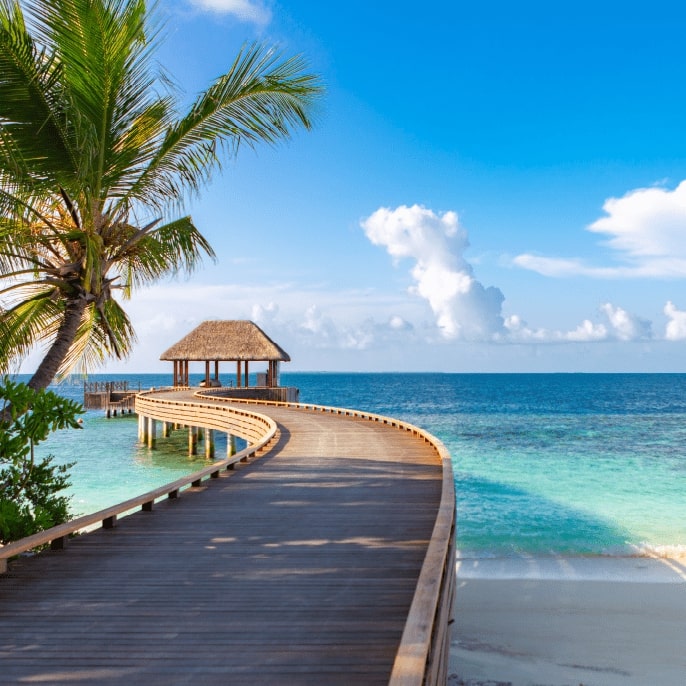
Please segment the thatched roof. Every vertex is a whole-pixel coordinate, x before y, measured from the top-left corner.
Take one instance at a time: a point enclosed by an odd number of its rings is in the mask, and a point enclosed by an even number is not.
[[[246,320],[228,320],[224,321],[205,321],[160,356],[160,360],[221,361],[290,361],[289,355],[275,343],[253,322]]]

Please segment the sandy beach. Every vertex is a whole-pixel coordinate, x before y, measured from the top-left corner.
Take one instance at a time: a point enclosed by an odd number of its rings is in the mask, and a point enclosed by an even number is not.
[[[453,686],[681,686],[686,682],[686,559],[624,558],[550,558],[459,560],[456,602],[448,683]]]

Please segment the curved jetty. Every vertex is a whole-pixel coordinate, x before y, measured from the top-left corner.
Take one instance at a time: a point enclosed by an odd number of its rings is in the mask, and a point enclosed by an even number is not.
[[[66,548],[12,560],[0,582],[0,649],[3,683],[156,684],[406,684],[445,683],[454,579],[454,492],[449,456],[439,441],[423,431],[399,421],[355,411],[285,403],[247,403],[176,389],[138,395],[136,406],[147,441],[162,421],[158,442],[173,425],[190,433],[198,426],[249,438],[250,448],[208,464],[203,471],[121,505],[134,513],[116,520],[124,510],[115,507],[75,522],[73,529],[83,527],[85,519],[102,522],[104,527],[70,540]],[[40,543],[65,541],[66,528],[61,527],[0,550],[0,561]]]

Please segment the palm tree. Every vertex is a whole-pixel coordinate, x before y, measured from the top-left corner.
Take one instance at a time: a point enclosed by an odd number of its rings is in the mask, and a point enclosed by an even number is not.
[[[120,301],[130,296],[132,289],[181,270],[193,270],[203,255],[214,257],[212,249],[188,216],[177,217],[187,196],[196,194],[221,165],[222,157],[235,155],[240,147],[286,140],[297,127],[311,128],[311,112],[322,89],[316,76],[306,73],[302,57],[286,58],[262,44],[243,47],[229,70],[199,96],[184,116],[177,114],[175,93],[152,59],[161,36],[143,0],[0,0],[0,371],[6,371],[38,344],[46,345],[46,354],[28,385],[38,390],[79,365],[91,366],[109,356],[126,357],[136,336]]]

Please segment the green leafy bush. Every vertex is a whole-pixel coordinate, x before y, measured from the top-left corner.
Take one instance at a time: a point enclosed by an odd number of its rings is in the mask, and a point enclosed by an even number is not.
[[[59,494],[69,486],[68,470],[74,464],[54,465],[52,455],[36,461],[34,452],[35,446],[46,439],[52,431],[68,428],[81,428],[77,417],[84,412],[79,403],[62,397],[51,391],[30,389],[26,384],[13,382],[6,376],[0,384],[0,543],[4,544],[67,521],[70,517],[68,496]]]

